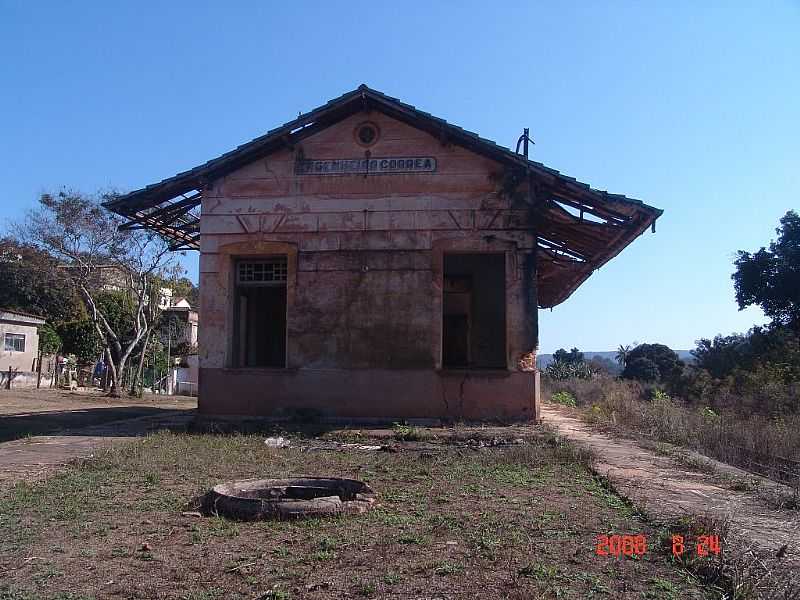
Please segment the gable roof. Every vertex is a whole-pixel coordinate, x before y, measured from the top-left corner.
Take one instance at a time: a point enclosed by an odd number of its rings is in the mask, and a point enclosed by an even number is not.
[[[541,218],[537,228],[539,247],[538,285],[540,307],[551,307],[563,301],[595,270],[612,258],[654,223],[663,212],[638,200],[596,189],[464,129],[368,87],[363,85],[275,129],[199,166],[105,203],[106,208],[129,219],[122,229],[149,228],[174,241],[174,249],[199,249],[199,218],[192,212],[201,202],[203,188],[207,183],[224,176],[281,148],[289,147],[347,117],[364,110],[377,110],[393,118],[505,165],[525,178],[530,177],[547,192],[539,208]],[[592,214],[594,221],[584,216]]]

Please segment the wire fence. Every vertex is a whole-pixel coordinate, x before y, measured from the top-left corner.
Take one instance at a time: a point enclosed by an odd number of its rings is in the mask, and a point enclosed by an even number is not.
[[[776,481],[792,488],[800,495],[800,460],[792,459],[778,455],[761,452],[737,445],[728,445],[729,452],[719,453],[713,453],[702,447],[693,449],[701,452],[705,452],[707,456],[741,469],[750,473]],[[641,431],[637,431],[636,435],[644,437],[654,442],[660,442],[665,441],[657,436]]]
[[[737,466],[755,474],[777,480],[792,486],[797,489],[800,485],[800,461],[791,459],[777,455],[760,452],[740,446],[730,446],[736,452],[728,459]]]

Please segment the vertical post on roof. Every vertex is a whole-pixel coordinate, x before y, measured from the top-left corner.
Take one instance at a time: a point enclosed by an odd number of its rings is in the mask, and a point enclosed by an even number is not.
[[[523,153],[525,158],[528,159],[529,153],[529,148],[528,144],[529,140],[529,128],[524,128],[523,137]]]
[[[529,135],[529,128],[524,128],[523,133],[519,138],[516,145],[516,154],[520,154],[520,146],[522,143],[523,149],[523,154],[526,159],[528,159],[529,149],[529,142],[532,142]]]

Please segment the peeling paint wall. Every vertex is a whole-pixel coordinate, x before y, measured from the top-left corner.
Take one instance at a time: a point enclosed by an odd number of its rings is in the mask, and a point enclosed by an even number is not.
[[[7,371],[9,368],[23,372],[32,372],[35,366],[35,362],[38,355],[38,348],[39,338],[37,326],[17,321],[0,320],[0,371]],[[5,350],[5,334],[20,335],[25,336],[25,348],[24,352]]]
[[[200,404],[202,412],[264,414],[309,405],[329,414],[372,416],[441,416],[454,412],[441,397],[453,388],[435,371],[441,367],[442,257],[447,252],[498,252],[506,257],[506,375],[478,386],[486,375],[476,372],[467,388],[481,390],[466,404],[477,407],[471,414],[507,416],[532,410],[533,397],[524,390],[533,374],[517,372],[519,359],[536,347],[535,284],[528,281],[535,238],[527,209],[503,197],[498,188],[504,174],[500,165],[378,113],[361,113],[306,139],[301,146],[284,149],[210,184],[203,197],[201,224],[201,259]],[[264,387],[264,373],[232,368],[231,346],[234,329],[232,309],[233,261],[238,257],[252,258],[272,254],[288,255],[287,310],[287,370],[269,374],[272,393]],[[320,175],[295,175],[297,159],[362,159],[368,150],[371,157],[435,157],[437,169],[433,173]],[[416,379],[422,399],[404,400],[403,394],[392,393],[390,406],[376,406],[365,398],[395,386],[394,369]],[[311,372],[326,370],[341,371],[340,385],[351,385],[351,396],[364,396],[363,401],[347,402],[308,382],[329,380]],[[366,120],[378,126],[379,140],[367,149],[356,142],[355,129]],[[369,369],[373,375],[349,373]],[[503,385],[516,372],[514,384]]]

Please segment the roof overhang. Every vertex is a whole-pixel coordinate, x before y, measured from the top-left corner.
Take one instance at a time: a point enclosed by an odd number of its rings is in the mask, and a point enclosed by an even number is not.
[[[7,309],[0,309],[0,321],[12,322],[32,326],[43,325],[46,321],[45,317],[28,313]]]
[[[393,118],[434,135],[444,142],[458,145],[505,165],[518,181],[527,181],[532,191],[528,198],[535,199],[538,252],[538,295],[540,308],[552,307],[564,301],[595,271],[620,252],[637,237],[653,225],[663,211],[627,197],[598,190],[497,144],[363,85],[356,89],[202,165],[105,203],[106,208],[128,219],[121,229],[148,228],[173,241],[173,249],[199,249],[200,229],[197,208],[201,204],[203,190],[207,184],[283,148],[291,148],[306,138],[353,114],[366,110],[378,110]]]

